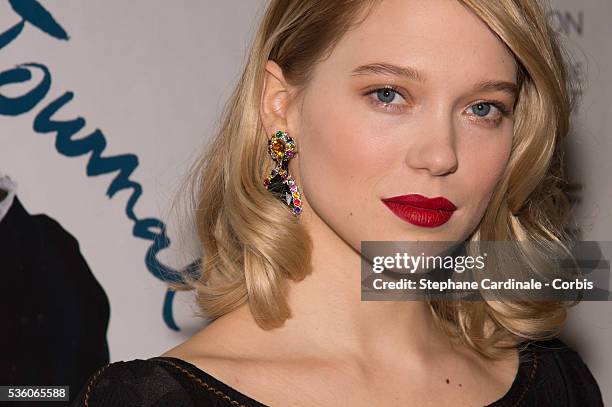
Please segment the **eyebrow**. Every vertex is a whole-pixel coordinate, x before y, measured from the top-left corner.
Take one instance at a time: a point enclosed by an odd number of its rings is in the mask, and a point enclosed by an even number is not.
[[[372,64],[360,65],[351,72],[351,76],[356,76],[372,74],[378,74],[396,76],[412,80],[423,84],[427,81],[425,75],[413,67],[405,66],[400,66],[388,63],[370,63]],[[473,91],[502,91],[513,97],[517,97],[518,89],[516,83],[500,80],[485,80],[474,84]]]

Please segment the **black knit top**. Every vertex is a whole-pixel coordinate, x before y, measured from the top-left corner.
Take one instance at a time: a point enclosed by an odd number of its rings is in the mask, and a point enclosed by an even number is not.
[[[92,375],[71,406],[106,407],[186,407],[190,406],[235,407],[265,407],[265,405],[240,392],[186,361],[171,357],[155,357],[145,360],[139,359],[111,363]],[[546,341],[524,342],[519,346],[519,369],[510,388],[504,396],[486,407],[518,406],[559,407],[569,406],[592,407],[603,406],[602,397],[598,384],[578,353],[559,339],[554,339]]]

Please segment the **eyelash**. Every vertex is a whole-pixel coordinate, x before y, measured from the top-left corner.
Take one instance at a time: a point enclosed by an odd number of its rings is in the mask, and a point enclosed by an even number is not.
[[[501,116],[505,117],[510,116],[511,110],[507,108],[505,104],[499,101],[491,100],[482,100],[484,101],[479,101],[471,105],[470,107],[480,104],[485,104],[493,106],[499,110]],[[385,85],[385,86],[372,89],[366,92],[363,96],[368,96],[373,94],[381,90],[389,90],[398,94],[403,98],[406,99],[402,91],[398,88],[392,85]],[[372,100],[372,103],[378,106],[382,106],[386,110],[402,112],[404,108],[403,106],[397,106],[391,103],[380,102],[380,101],[376,99],[368,98]],[[486,119],[475,119],[478,121],[490,122],[495,123],[501,119]],[[388,105],[391,108],[387,108]]]

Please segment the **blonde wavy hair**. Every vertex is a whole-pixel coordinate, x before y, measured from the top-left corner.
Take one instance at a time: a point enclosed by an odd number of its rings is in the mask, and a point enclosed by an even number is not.
[[[267,154],[267,135],[261,124],[259,114],[266,61],[273,60],[281,67],[287,81],[301,92],[307,85],[317,61],[327,56],[346,31],[363,20],[380,0],[272,0],[268,5],[250,48],[243,72],[227,104],[215,135],[192,168],[183,186],[190,192],[190,209],[193,213],[202,254],[199,276],[184,273],[184,284],[169,284],[174,290],[195,290],[200,316],[215,319],[247,303],[257,324],[265,330],[280,326],[291,316],[286,297],[287,280],[300,281],[309,273],[311,242],[308,233],[287,208],[267,191],[261,182],[273,166]],[[459,0],[483,20],[515,56],[518,68],[519,95],[515,108],[514,137],[509,163],[471,240],[526,240],[545,241],[563,252],[571,237],[567,231],[571,207],[565,192],[566,180],[563,168],[563,145],[569,129],[570,114],[574,106],[566,54],[546,18],[547,5],[534,0]],[[453,301],[431,300],[429,306],[439,326],[485,356],[494,358],[497,350],[514,346],[526,339],[538,340],[557,336],[564,322],[569,304],[549,301]],[[523,254],[537,257],[537,253]]]

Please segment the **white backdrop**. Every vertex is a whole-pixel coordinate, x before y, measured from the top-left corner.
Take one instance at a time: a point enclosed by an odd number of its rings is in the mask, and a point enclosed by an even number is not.
[[[133,235],[134,222],[125,214],[132,191],[124,188],[111,198],[105,194],[118,172],[88,176],[89,154],[71,157],[56,147],[56,132],[40,133],[32,126],[37,115],[54,101],[71,91],[73,97],[53,117],[57,120],[70,120],[81,116],[87,124],[74,137],[81,138],[99,129],[106,143],[102,156],[122,156],[128,164],[127,153],[138,163],[128,178],[142,187],[142,194],[132,206],[137,219],[152,218],[166,223],[170,246],[157,257],[173,268],[185,266],[195,255],[194,250],[179,246],[178,231],[166,212],[188,165],[212,131],[242,67],[247,46],[265,6],[265,0],[172,0],[112,0],[39,0],[68,35],[68,40],[58,39],[27,22],[16,39],[0,50],[0,72],[7,72],[24,63],[37,63],[47,68],[51,81],[48,93],[30,109],[18,115],[0,115],[0,170],[18,183],[18,197],[31,214],[44,213],[53,218],[79,240],[81,252],[111,301],[111,317],[108,333],[111,361],[153,357],[172,347],[203,327],[205,322],[193,317],[195,306],[190,293],[178,293],[173,302],[172,319],[180,330],[172,329],[168,319],[163,317],[165,287],[147,268],[144,257],[153,242]],[[573,122],[571,161],[576,183],[583,184],[577,218],[584,230],[583,240],[611,240],[612,220],[611,104],[612,86],[607,78],[612,68],[612,2],[601,0],[555,0],[555,11],[549,16],[555,29],[562,33],[574,51],[576,73],[587,80],[581,107]],[[582,303],[573,313],[562,338],[578,349],[600,383],[605,400],[612,401],[612,316],[610,303]],[[44,77],[41,68],[31,68],[32,80],[0,87],[0,95],[13,98],[34,89]],[[6,0],[0,1],[0,32],[6,31],[21,19]]]

